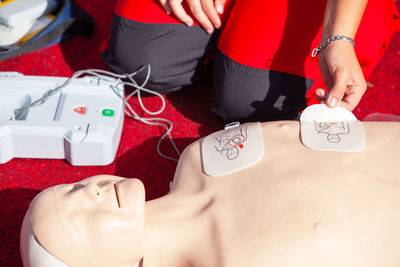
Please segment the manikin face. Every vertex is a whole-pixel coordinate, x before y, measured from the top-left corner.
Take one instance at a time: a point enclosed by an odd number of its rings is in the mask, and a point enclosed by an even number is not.
[[[71,266],[128,266],[132,266],[143,257],[144,231],[144,208],[145,196],[143,184],[138,179],[125,179],[113,176],[104,175],[89,178],[77,183],[56,186],[42,192],[32,203],[30,209],[30,218],[33,231],[39,241],[50,253]]]

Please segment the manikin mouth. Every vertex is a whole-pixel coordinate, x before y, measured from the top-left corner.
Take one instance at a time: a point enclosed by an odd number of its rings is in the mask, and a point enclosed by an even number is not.
[[[115,193],[117,202],[119,208],[121,208],[120,201],[119,199],[117,187],[115,183],[114,184]]]

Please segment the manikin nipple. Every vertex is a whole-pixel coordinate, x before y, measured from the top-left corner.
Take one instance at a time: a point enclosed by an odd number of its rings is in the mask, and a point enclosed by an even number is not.
[[[283,131],[287,131],[290,130],[291,127],[286,123],[282,123],[277,126]]]
[[[314,233],[318,236],[320,236],[324,234],[325,232],[326,231],[324,226],[322,226],[324,225],[318,222],[316,222],[315,224],[314,222],[313,229]]]
[[[320,222],[315,222],[312,227],[313,235],[313,240],[317,243],[315,243],[318,248],[319,248],[321,252],[332,252],[335,248],[335,242],[333,242],[332,237],[328,232],[328,230],[324,224]]]

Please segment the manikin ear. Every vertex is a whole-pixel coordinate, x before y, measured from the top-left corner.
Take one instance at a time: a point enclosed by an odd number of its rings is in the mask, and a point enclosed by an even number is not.
[[[20,246],[21,256],[23,263],[23,267],[70,267],[69,265],[63,262],[49,252],[41,245],[33,232],[29,217],[29,210],[25,216],[22,224],[20,236]],[[137,263],[132,266],[125,266],[128,267],[142,267],[143,263],[143,259]]]
[[[24,219],[21,230],[20,241],[20,248],[22,260],[25,267],[70,267],[48,252],[38,241],[36,237],[33,232],[29,218],[29,210]]]

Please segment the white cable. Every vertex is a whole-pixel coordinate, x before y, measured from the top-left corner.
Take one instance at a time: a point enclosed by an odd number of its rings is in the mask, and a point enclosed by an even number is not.
[[[153,126],[160,126],[165,129],[165,133],[160,138],[157,143],[157,153],[163,158],[177,162],[179,160],[161,153],[160,146],[162,141],[167,135],[177,155],[180,156],[181,154],[172,138],[171,133],[173,126],[172,122],[166,119],[157,117],[145,118],[140,117],[134,110],[128,102],[132,96],[136,95],[141,108],[148,114],[153,116],[162,113],[164,110],[166,105],[164,97],[159,93],[148,89],[144,87],[150,78],[151,68],[150,64],[142,67],[133,73],[120,75],[108,71],[97,69],[80,70],[76,72],[61,85],[53,89],[48,91],[40,98],[28,105],[22,107],[14,111],[15,119],[19,119],[32,107],[38,106],[46,102],[48,98],[56,94],[71,83],[72,80],[77,78],[84,74],[89,74],[100,78],[107,81],[107,76],[122,79],[127,79],[130,81],[128,82],[121,81],[121,83],[127,86],[131,86],[135,88],[135,90],[127,96],[119,95],[122,99],[124,103],[124,113],[129,117],[137,120],[143,123]],[[141,91],[154,95],[160,98],[162,104],[160,109],[155,111],[149,111],[144,104],[141,98]],[[144,71],[142,70],[147,69],[146,77],[142,84],[138,85],[134,78],[138,73]],[[109,81],[115,81],[110,79]]]

